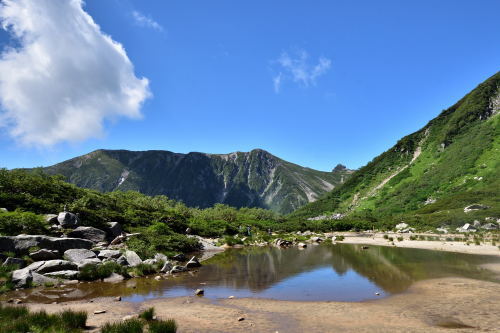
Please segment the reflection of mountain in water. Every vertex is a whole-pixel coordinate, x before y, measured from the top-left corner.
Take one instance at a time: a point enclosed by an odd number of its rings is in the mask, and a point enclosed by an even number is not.
[[[324,287],[330,291],[335,290],[334,279],[335,275],[343,277],[351,270],[374,283],[388,293],[404,292],[414,281],[425,279],[452,276],[458,276],[490,280],[494,279],[492,273],[477,266],[483,263],[490,262],[496,258],[445,252],[385,247],[371,247],[364,251],[360,245],[345,244],[331,245],[326,244],[301,250],[297,248],[284,249],[272,248],[247,248],[236,250],[228,250],[206,261],[198,272],[192,272],[160,281],[149,278],[135,279],[116,284],[102,283],[86,283],[64,289],[37,289],[21,291],[14,296],[19,297],[28,296],[34,301],[55,301],[88,298],[103,296],[153,295],[155,297],[163,297],[164,291],[176,287],[181,287],[191,290],[199,288],[201,283],[211,286],[220,286],[236,290],[247,290],[256,293],[267,290],[271,287],[278,285],[283,281],[307,272],[310,277],[305,283],[315,284],[314,271],[328,267],[332,267],[332,284]]]

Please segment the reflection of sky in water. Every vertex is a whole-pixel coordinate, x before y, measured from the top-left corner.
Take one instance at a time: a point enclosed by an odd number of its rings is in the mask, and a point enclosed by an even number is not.
[[[296,275],[277,282],[266,289],[261,291],[255,291],[245,288],[231,288],[210,283],[206,285],[199,286],[206,291],[204,297],[214,299],[234,296],[239,298],[246,297],[263,298],[285,300],[303,300],[310,301],[323,300],[350,301],[359,301],[373,299],[383,297],[388,295],[375,284],[365,277],[352,270],[350,270],[341,275],[337,274],[331,267],[320,267],[320,268],[305,272]],[[193,296],[193,289],[182,286],[174,286],[161,290],[156,290],[144,295],[135,295],[123,298],[124,301],[139,302],[147,299],[163,297]],[[377,291],[381,294],[378,296],[374,295]]]

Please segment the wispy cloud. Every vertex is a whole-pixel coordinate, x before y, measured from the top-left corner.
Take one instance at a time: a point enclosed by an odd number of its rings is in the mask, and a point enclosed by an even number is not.
[[[288,52],[283,52],[275,62],[278,66],[278,72],[273,78],[274,92],[279,93],[283,83],[288,80],[299,84],[304,87],[308,87],[312,85],[315,85],[318,78],[328,72],[331,67],[331,60],[324,57],[319,57],[318,62],[314,65],[310,64],[308,53],[304,50],[299,50],[296,54],[291,56]]]
[[[0,57],[0,127],[6,128],[12,137],[25,145],[47,146],[66,141],[77,141],[98,136],[102,133],[106,119],[114,119],[118,117],[141,118],[141,105],[150,95],[148,79],[135,77],[133,65],[121,44],[102,32],[89,14],[82,8],[83,0],[64,0],[59,1],[45,0],[1,0],[0,5],[0,17],[1,27],[10,33],[18,43],[18,48],[5,48]]]
[[[162,26],[157,22],[155,20],[148,16],[146,16],[141,13],[137,11],[132,11],[132,15],[136,24],[143,27],[148,27],[158,31],[163,32],[164,30],[163,26]]]

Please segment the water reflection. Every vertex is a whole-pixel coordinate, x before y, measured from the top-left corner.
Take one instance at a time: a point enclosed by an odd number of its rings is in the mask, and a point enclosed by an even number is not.
[[[100,283],[85,283],[63,288],[36,289],[17,292],[16,297],[27,297],[34,301],[44,302],[120,295],[126,300],[141,301],[147,298],[184,296],[192,294],[194,289],[204,287],[206,297],[221,298],[228,296],[270,298],[288,300],[330,300],[357,301],[376,298],[406,290],[413,282],[424,279],[455,276],[495,281],[495,275],[487,270],[480,268],[479,265],[500,260],[496,257],[479,256],[435,251],[372,246],[365,250],[359,245],[346,244],[313,246],[306,249],[250,248],[229,250],[210,259],[197,271],[157,281],[152,278],[132,279],[118,284]]]

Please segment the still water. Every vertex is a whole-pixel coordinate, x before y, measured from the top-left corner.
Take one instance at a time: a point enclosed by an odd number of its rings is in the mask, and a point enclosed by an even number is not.
[[[17,292],[16,297],[25,297],[30,301],[47,302],[94,298],[104,296],[121,296],[124,301],[138,302],[152,298],[185,296],[192,295],[195,289],[204,288],[206,298],[248,297],[287,300],[314,301],[358,301],[374,299],[405,291],[413,283],[420,280],[444,277],[463,277],[500,282],[499,276],[479,266],[486,263],[500,262],[500,258],[494,257],[415,249],[370,246],[364,251],[360,245],[346,244],[325,244],[309,246],[305,249],[292,248],[280,249],[274,247],[231,249],[219,254],[204,262],[202,267],[195,272],[180,274],[158,282],[152,278],[138,278],[114,284],[98,282],[80,284],[63,288],[42,288]]]

